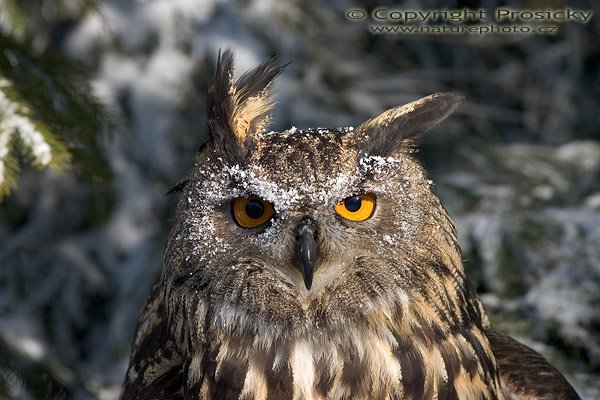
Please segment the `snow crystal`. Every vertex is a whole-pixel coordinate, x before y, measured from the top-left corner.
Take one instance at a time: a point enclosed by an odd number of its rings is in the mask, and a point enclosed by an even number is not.
[[[249,193],[260,193],[260,196],[273,204],[276,209],[282,210],[287,208],[301,200],[301,196],[296,188],[282,188],[274,182],[267,179],[260,167],[253,165],[244,170],[240,166],[236,165],[232,167],[225,167],[224,171],[233,180],[242,185],[243,189]]]
[[[69,35],[66,40],[66,50],[73,56],[77,56],[92,50],[94,44],[107,44],[112,33],[112,29],[111,25],[114,26],[116,21],[122,21],[115,9],[111,4],[105,4],[97,12],[89,13],[75,28],[73,34]],[[123,26],[125,23],[119,23],[115,25]]]
[[[384,234],[382,238],[385,243],[390,245],[394,245],[395,243],[395,241],[393,237],[392,236],[388,234]]]
[[[50,147],[42,135],[27,118],[14,114],[12,123],[14,127],[18,129],[19,134],[25,146],[30,149],[34,158],[39,164],[44,166],[49,164],[52,158],[52,152]]]
[[[46,354],[46,347],[39,337],[39,328],[36,323],[31,323],[25,319],[20,317],[19,317],[3,321],[0,325],[0,337],[7,341],[8,345],[22,352],[32,359],[38,361],[42,359]]]
[[[45,349],[41,342],[37,340],[30,337],[25,337],[21,336],[17,341],[17,346],[24,352],[32,358],[38,360],[42,358],[45,353]]]
[[[0,120],[0,159],[2,159],[8,155],[9,149],[8,145],[10,141],[10,139],[14,131],[12,130],[2,129],[2,120]],[[0,91],[0,96],[2,95]]]
[[[585,199],[585,204],[589,207],[593,208],[600,209],[600,191],[589,196]]]
[[[134,381],[137,379],[138,375],[138,373],[134,366],[133,368],[132,368],[129,370],[128,377],[130,381]]]
[[[560,271],[547,274],[541,280],[539,286],[532,288],[526,296],[526,301],[534,306],[544,319],[559,322],[560,329],[562,334],[574,342],[590,340],[588,331],[585,328],[586,323],[597,317],[598,313],[596,307],[592,304],[582,301],[582,295],[586,294],[585,288],[579,287],[573,287],[564,283],[568,281],[565,275],[565,271]],[[600,356],[600,349],[596,347],[596,357]]]
[[[557,148],[556,155],[558,159],[568,161],[576,165],[580,166],[581,169],[586,170],[593,170],[600,167],[600,144],[597,142],[589,140],[590,141],[573,141],[565,144]]]
[[[7,155],[9,150],[8,144],[13,133],[12,130],[3,130],[1,124],[1,119],[0,121],[0,185],[4,180],[4,159]]]
[[[384,157],[378,156],[368,155],[360,159],[359,163],[362,173],[366,173],[377,174],[381,173],[385,168],[390,166],[396,164],[400,163],[400,160],[393,157]]]

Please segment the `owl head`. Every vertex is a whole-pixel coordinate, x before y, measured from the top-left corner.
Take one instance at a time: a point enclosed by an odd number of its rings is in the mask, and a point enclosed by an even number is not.
[[[182,197],[177,216],[167,247],[162,277],[165,297],[177,300],[173,307],[186,310],[189,318],[196,312],[210,313],[224,326],[241,326],[251,320],[253,325],[276,327],[294,326],[295,333],[319,324],[334,324],[390,302],[406,303],[417,297],[449,303],[453,300],[439,300],[449,288],[443,285],[461,285],[463,273],[453,226],[432,190],[424,171],[411,154],[420,136],[445,118],[459,106],[464,97],[456,93],[437,93],[387,111],[355,127],[299,129],[293,127],[283,132],[271,132],[268,128],[274,101],[271,92],[273,79],[283,70],[269,60],[234,81],[232,52],[226,51],[219,56],[215,77],[208,94],[209,140],[198,152],[194,166],[180,186]],[[436,277],[450,277],[449,283]]]

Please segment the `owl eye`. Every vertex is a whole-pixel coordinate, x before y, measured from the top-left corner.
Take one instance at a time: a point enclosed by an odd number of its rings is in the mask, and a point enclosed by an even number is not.
[[[232,214],[237,224],[244,228],[255,228],[269,221],[274,213],[273,205],[255,196],[251,196],[249,197],[244,197],[236,198],[232,203]]]
[[[336,213],[348,220],[355,221],[363,221],[369,219],[373,214],[376,202],[376,196],[372,193],[365,193],[348,197],[336,204],[335,209]]]

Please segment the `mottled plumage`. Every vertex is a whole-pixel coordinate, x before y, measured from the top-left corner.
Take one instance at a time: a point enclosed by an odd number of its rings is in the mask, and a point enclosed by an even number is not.
[[[449,115],[463,100],[457,93],[439,93],[388,111],[356,128],[289,130],[282,132],[266,132],[272,102],[270,81],[282,70],[267,62],[233,82],[233,55],[228,51],[220,56],[208,103],[210,142],[198,153],[194,167],[179,187],[182,198],[166,250],[163,269],[149,296],[139,321],[122,399],[450,399],[578,399],[566,380],[538,354],[492,329],[474,289],[465,276],[453,224],[432,190],[423,169],[411,155],[411,148],[420,135]],[[373,205],[363,216],[361,208]]]

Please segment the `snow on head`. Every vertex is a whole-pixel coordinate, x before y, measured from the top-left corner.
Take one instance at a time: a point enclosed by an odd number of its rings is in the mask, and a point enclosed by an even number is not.
[[[204,216],[198,227],[204,237],[211,236],[214,243],[217,235],[211,224],[214,213],[218,213],[217,207],[225,206],[237,197],[255,195],[271,203],[275,210],[277,216],[264,231],[256,235],[255,239],[263,241],[273,239],[291,213],[308,210],[313,210],[315,218],[319,218],[321,213],[328,210],[333,210],[333,206],[343,199],[361,192],[374,192],[379,195],[390,194],[394,195],[413,184],[409,179],[402,179],[401,171],[403,160],[398,158],[368,155],[350,161],[336,172],[326,171],[301,171],[302,176],[298,177],[297,171],[275,171],[273,167],[255,162],[244,165],[228,165],[221,159],[206,159],[196,167],[200,181],[192,193],[201,193],[201,201],[192,195],[189,200],[191,206],[201,211]],[[392,245],[407,236],[408,227],[419,216],[409,208],[403,208],[404,217],[397,225],[397,233],[382,238],[382,245]],[[277,134],[282,135],[291,135],[301,131],[293,129]],[[286,180],[291,175],[297,175],[292,181]],[[263,137],[275,134],[266,133]],[[323,130],[322,135],[328,134]],[[334,156],[330,154],[324,156]]]

